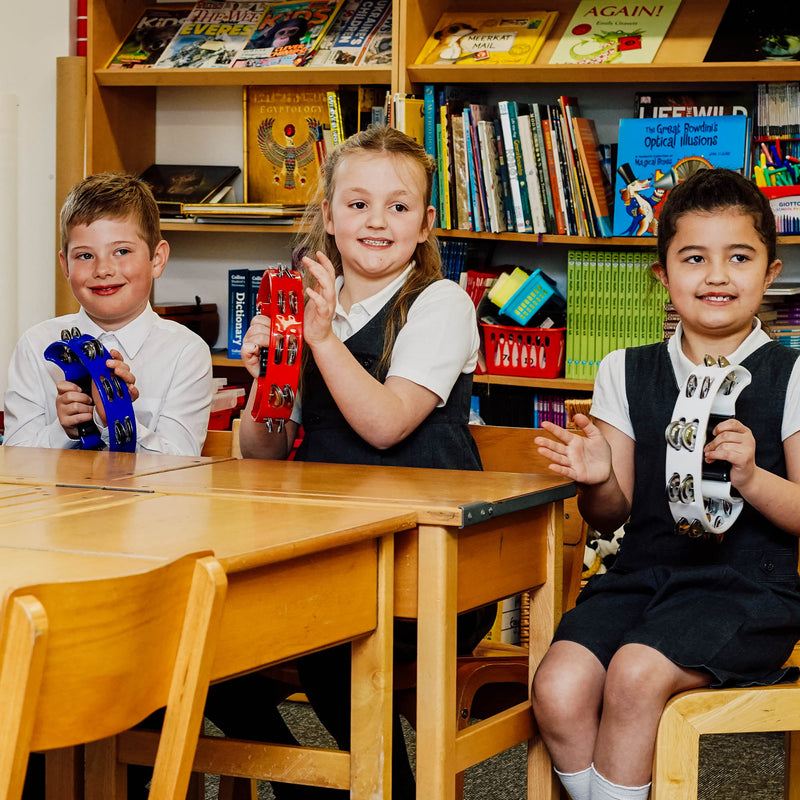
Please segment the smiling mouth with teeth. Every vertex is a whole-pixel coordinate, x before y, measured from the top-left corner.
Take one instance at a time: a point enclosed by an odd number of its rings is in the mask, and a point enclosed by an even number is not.
[[[388,240],[381,240],[365,239],[360,240],[367,245],[376,246],[387,246],[392,243]]]

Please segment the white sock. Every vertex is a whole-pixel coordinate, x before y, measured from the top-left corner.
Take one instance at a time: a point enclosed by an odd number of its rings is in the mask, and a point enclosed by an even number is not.
[[[609,781],[598,773],[593,764],[589,768],[591,771],[591,800],[647,800],[650,791],[651,783],[636,787],[620,786]]]
[[[554,768],[555,773],[573,800],[589,800],[591,796],[590,792],[592,776],[591,766],[581,771],[572,773],[563,773]]]

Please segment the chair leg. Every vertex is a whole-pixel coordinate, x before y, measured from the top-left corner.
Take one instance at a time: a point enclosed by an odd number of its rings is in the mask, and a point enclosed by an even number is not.
[[[674,699],[666,707],[662,715],[657,734],[657,748],[654,762],[651,792],[650,796],[651,800],[694,800],[697,795],[699,768],[699,730],[675,708]]]
[[[205,774],[193,772],[190,777],[186,798],[189,800],[205,800]]]
[[[787,800],[800,800],[800,731],[790,731],[785,733],[785,786],[784,795]]]
[[[221,775],[219,782],[219,787],[218,800],[257,800],[257,783],[255,780]]]

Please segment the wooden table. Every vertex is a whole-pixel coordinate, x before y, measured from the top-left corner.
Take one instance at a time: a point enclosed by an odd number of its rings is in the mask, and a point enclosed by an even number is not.
[[[414,527],[416,519],[413,512],[376,507],[343,507],[227,497],[170,496],[149,492],[53,487],[35,500],[6,509],[0,519],[0,549],[14,550],[22,548],[132,559],[167,559],[198,549],[212,549],[228,574],[229,582],[219,644],[212,674],[214,679],[226,678],[345,641],[353,641],[355,680],[351,708],[356,724],[351,753],[325,752],[303,761],[312,780],[350,782],[353,797],[389,796],[390,762],[384,756],[391,733],[392,534]],[[96,454],[86,454],[94,462]]]
[[[457,613],[532,589],[529,658],[531,672],[538,665],[552,638],[561,610],[562,500],[575,494],[574,483],[554,475],[530,475],[249,460],[234,460],[183,470],[114,481],[121,488],[237,498],[270,498],[343,507],[389,507],[414,511],[418,524],[414,531],[395,537],[395,616],[418,619],[417,744],[417,786],[420,799],[454,800],[456,772],[514,744],[521,724],[533,725],[525,703],[507,715],[457,731],[455,679]],[[538,736],[529,739],[529,794],[531,798],[557,797],[559,792],[548,755]]]

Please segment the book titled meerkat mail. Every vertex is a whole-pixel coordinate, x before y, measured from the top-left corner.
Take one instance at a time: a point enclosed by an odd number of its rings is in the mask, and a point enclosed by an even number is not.
[[[620,123],[613,219],[613,236],[656,236],[660,210],[670,190],[680,182],[699,170],[720,167],[747,173],[751,117],[742,115],[654,119],[622,119]]]

